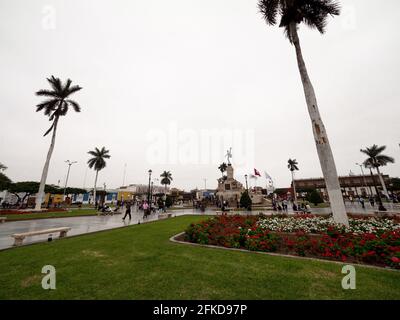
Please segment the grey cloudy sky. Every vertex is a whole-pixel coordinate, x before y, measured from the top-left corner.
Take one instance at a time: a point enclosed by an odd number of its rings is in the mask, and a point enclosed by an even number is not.
[[[94,172],[88,171],[85,183],[87,151],[97,146],[109,148],[112,156],[99,178],[99,184],[106,183],[108,188],[122,185],[125,162],[127,183],[145,183],[149,167],[158,175],[163,170],[172,170],[175,186],[187,189],[204,186],[204,177],[208,187],[216,187],[216,180],[220,174],[211,160],[216,154],[222,158],[227,145],[233,145],[233,160],[239,162],[247,152],[249,161],[237,163],[239,179],[243,181],[243,174],[254,167],[261,171],[265,170],[274,178],[276,186],[289,186],[290,174],[286,166],[289,157],[297,158],[301,170],[296,176],[301,178],[322,176],[293,49],[278,27],[267,27],[258,12],[256,0],[116,0],[70,0],[66,1],[14,0],[0,0],[0,161],[8,166],[7,175],[14,181],[39,180],[51,137],[41,137],[50,124],[43,114],[35,112],[35,105],[41,101],[33,92],[48,86],[45,78],[54,75],[64,80],[70,78],[85,89],[73,96],[83,106],[80,114],[71,112],[61,120],[47,183],[64,183],[67,159],[79,161],[71,171],[69,184],[78,187],[93,185]],[[385,168],[384,173],[400,176],[399,84],[400,64],[400,46],[398,38],[400,6],[399,0],[385,0],[383,10],[377,7],[383,4],[370,0],[342,0],[342,16],[331,20],[324,36],[303,27],[300,31],[303,51],[334,153],[339,174],[360,173],[355,163],[364,160],[358,149],[374,144],[387,145],[387,153],[399,162]],[[213,151],[201,139],[203,133],[213,135],[217,129],[233,135],[233,143],[227,142]]]

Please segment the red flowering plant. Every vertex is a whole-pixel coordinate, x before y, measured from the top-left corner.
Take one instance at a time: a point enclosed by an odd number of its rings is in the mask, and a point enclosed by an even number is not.
[[[301,215],[289,220],[287,224],[282,223],[285,217],[279,218],[274,217],[269,220],[265,217],[247,216],[235,216],[218,216],[189,226],[186,230],[185,240],[196,243],[215,245],[234,248],[241,248],[253,251],[277,252],[342,261],[350,261],[391,267],[400,269],[400,228],[390,222],[372,221],[372,227],[356,221],[351,222],[356,226],[357,233],[342,226],[329,224],[325,221],[320,221],[314,216]],[[392,230],[383,228],[382,223],[391,226]],[[361,227],[367,230],[360,232]]]

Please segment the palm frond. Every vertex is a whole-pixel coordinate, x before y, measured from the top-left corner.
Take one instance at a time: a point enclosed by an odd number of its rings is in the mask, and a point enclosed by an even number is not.
[[[259,0],[258,4],[259,10],[268,25],[275,25],[277,21],[277,16],[280,15],[280,20],[279,27],[283,28],[285,36],[293,43],[291,27],[292,28],[303,22],[305,24],[311,28],[317,29],[320,33],[324,33],[327,23],[328,16],[335,16],[340,14],[340,6],[336,0]]]
[[[58,97],[58,94],[55,92],[50,90],[44,89],[37,91],[35,94],[38,96],[57,97]]]
[[[68,93],[67,96],[68,96],[82,89],[82,87],[78,86],[73,86],[66,92]]]
[[[268,25],[275,25],[277,21],[276,19],[279,8],[279,0],[263,0],[259,1],[258,6],[260,12],[263,16],[265,20]]]
[[[54,91],[61,95],[62,92],[62,84],[59,78],[55,78],[54,76],[50,76],[52,77],[47,79]]]
[[[80,105],[77,102],[73,100],[67,99],[69,100],[64,100],[73,107],[74,111],[79,112],[81,111]]]

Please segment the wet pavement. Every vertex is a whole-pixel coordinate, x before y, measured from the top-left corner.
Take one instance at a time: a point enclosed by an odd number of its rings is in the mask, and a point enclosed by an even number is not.
[[[158,213],[153,213],[148,217],[143,220],[143,212],[132,211],[132,220],[127,219],[122,220],[123,215],[119,214],[103,216],[87,216],[77,217],[55,218],[17,221],[13,221],[0,224],[0,249],[3,249],[13,247],[14,239],[10,235],[17,233],[23,233],[32,231],[50,229],[60,227],[69,227],[72,229],[68,232],[67,236],[77,235],[118,228],[136,224],[159,220],[158,219]],[[170,211],[172,217],[190,214],[215,214],[215,211],[207,211],[203,213],[197,210],[189,209],[183,210]],[[24,245],[33,243],[47,241],[49,235],[37,235],[39,236],[26,237],[24,240]],[[53,239],[57,239],[60,234],[53,234]]]

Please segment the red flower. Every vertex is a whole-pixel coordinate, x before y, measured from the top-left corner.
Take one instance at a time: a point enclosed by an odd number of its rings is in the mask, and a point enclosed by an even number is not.
[[[392,262],[396,263],[400,263],[400,259],[396,257],[393,257],[391,258]]]

